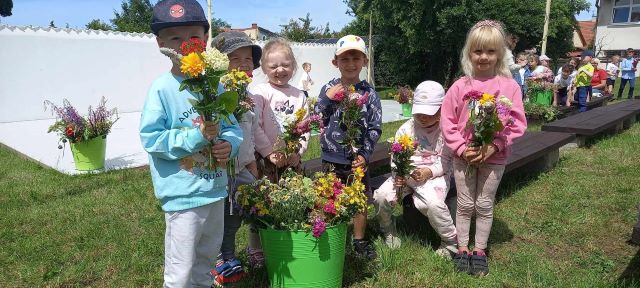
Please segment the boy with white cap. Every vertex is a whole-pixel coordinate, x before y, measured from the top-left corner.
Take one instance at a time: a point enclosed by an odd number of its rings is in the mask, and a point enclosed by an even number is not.
[[[372,86],[364,80],[360,80],[360,71],[366,66],[368,62],[366,45],[362,38],[354,35],[348,35],[339,39],[332,64],[340,70],[340,77],[332,80],[322,87],[315,109],[316,113],[322,115],[322,119],[325,129],[320,135],[321,147],[321,157],[324,172],[334,172],[345,183],[356,168],[361,167],[365,169],[365,175],[362,181],[364,182],[368,203],[372,203],[372,197],[369,180],[369,173],[366,169],[367,164],[381,135],[382,121],[382,112],[380,100]],[[345,125],[341,122],[343,111],[335,95],[340,91],[345,92],[352,84],[357,93],[362,95],[369,93],[368,99],[363,105],[361,112],[362,118],[355,123],[348,123],[359,127],[361,134],[357,141],[360,147],[355,151],[357,155],[354,160],[352,148],[342,142],[346,129]],[[353,233],[353,246],[357,256],[371,260],[378,256],[370,241],[365,240],[366,220],[366,213],[357,214],[353,219],[354,226]]]
[[[411,159],[412,163],[415,168],[408,179],[394,175],[387,179],[374,194],[374,202],[377,207],[380,225],[385,238],[385,243],[391,248],[398,248],[401,243],[396,234],[396,230],[391,218],[391,207],[402,200],[396,198],[396,187],[404,186],[410,188],[415,206],[421,213],[425,215],[442,240],[440,248],[435,251],[437,255],[450,259],[452,254],[457,251],[456,242],[456,230],[450,213],[445,201],[449,188],[450,179],[452,174],[451,163],[451,152],[446,146],[440,128],[440,109],[445,93],[444,89],[439,83],[432,81],[424,81],[415,89],[412,109],[413,117],[401,126],[395,134],[396,139],[403,135],[408,135],[419,145]]]

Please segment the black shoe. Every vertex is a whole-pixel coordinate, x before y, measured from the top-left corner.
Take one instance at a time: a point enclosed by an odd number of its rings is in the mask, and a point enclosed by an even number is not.
[[[487,276],[489,273],[489,269],[486,255],[479,255],[475,250],[471,256],[469,261],[470,265],[470,274],[477,276]]]
[[[453,258],[453,261],[455,265],[456,270],[461,273],[470,273],[470,260],[469,256],[467,252],[462,252],[464,253],[456,253]]]
[[[353,244],[353,248],[355,253],[358,257],[370,260],[375,260],[373,259],[377,258],[377,253],[374,248],[369,241],[365,240],[358,240],[354,239],[352,243]]]

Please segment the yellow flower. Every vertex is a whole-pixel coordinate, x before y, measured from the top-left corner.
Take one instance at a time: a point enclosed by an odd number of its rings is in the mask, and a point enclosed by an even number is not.
[[[413,147],[413,142],[411,137],[407,135],[403,135],[399,137],[398,142],[399,143],[403,146],[403,149],[412,149]]]
[[[485,93],[482,96],[481,100],[480,98],[480,105],[484,105],[485,103],[490,102],[495,104],[495,96],[491,94]]]
[[[360,166],[361,167],[357,167],[354,174],[355,178],[359,180],[363,178],[364,176],[364,172],[362,167]]]
[[[304,108],[300,108],[302,109],[298,109],[295,113],[296,120],[294,121],[297,123],[298,123],[302,121],[305,114],[306,114],[306,109]]]
[[[205,64],[198,53],[190,53],[189,55],[185,56],[181,60],[181,72],[191,77],[197,77],[202,74],[205,68]]]

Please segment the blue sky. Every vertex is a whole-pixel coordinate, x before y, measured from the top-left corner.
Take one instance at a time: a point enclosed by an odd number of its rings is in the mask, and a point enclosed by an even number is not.
[[[215,18],[221,18],[231,24],[235,28],[250,27],[252,23],[256,23],[260,26],[275,32],[282,30],[279,25],[288,23],[290,18],[304,17],[307,12],[311,13],[310,17],[314,26],[323,26],[329,21],[331,30],[339,30],[353,19],[350,15],[346,15],[347,7],[341,0],[213,0],[213,13]],[[114,10],[120,11],[122,0],[13,0],[14,6],[10,17],[0,18],[2,24],[22,26],[30,25],[39,26],[48,26],[49,22],[53,20],[57,27],[63,27],[68,23],[71,28],[84,28],[84,25],[93,19],[98,18],[106,22],[114,16]],[[202,5],[206,10],[207,0],[198,0]],[[152,4],[156,4],[157,0],[151,0]]]
[[[307,12],[311,12],[312,25],[323,27],[329,21],[331,30],[339,30],[352,20],[351,16],[345,14],[347,7],[342,0],[213,0],[214,17],[221,18],[228,22],[235,28],[250,27],[252,23],[256,23],[260,26],[275,32],[281,31],[279,25],[288,23],[290,18],[304,17]],[[39,26],[48,26],[52,19],[58,27],[63,27],[68,23],[71,28],[83,28],[86,23],[97,18],[106,22],[114,16],[114,10],[120,10],[121,0],[14,0],[13,15],[9,17],[0,18],[2,24],[22,26],[30,25]],[[578,20],[588,20],[595,11],[594,0],[589,0],[592,4],[592,11],[580,13]],[[205,8],[207,0],[198,0]],[[158,2],[153,0],[152,3]]]

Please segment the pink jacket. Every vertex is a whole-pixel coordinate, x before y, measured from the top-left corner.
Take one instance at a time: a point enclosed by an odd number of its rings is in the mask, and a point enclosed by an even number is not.
[[[278,142],[278,137],[283,131],[283,122],[288,117],[292,117],[296,110],[306,107],[306,97],[302,91],[290,85],[284,88],[275,86],[269,83],[265,83],[254,86],[250,90],[255,104],[254,108],[259,126],[254,135],[255,149],[261,155],[265,157],[272,153],[278,147],[274,147]],[[308,142],[304,140],[300,142],[302,146],[298,154],[302,155],[306,150]],[[303,136],[308,140],[310,136],[308,133]]]
[[[527,127],[520,87],[513,79],[500,76],[487,79],[483,79],[464,77],[457,80],[449,89],[443,101],[441,112],[441,128],[446,144],[453,152],[456,156],[461,156],[465,150],[472,137],[471,129],[465,129],[469,114],[466,103],[462,97],[468,92],[472,90],[476,90],[483,93],[490,93],[497,96],[504,95],[512,101],[511,117],[513,118],[513,124],[507,127],[501,132],[496,135],[493,143],[498,148],[498,152],[488,159],[486,163],[503,165],[507,163],[507,159],[511,153],[511,147],[513,140],[523,135]]]

